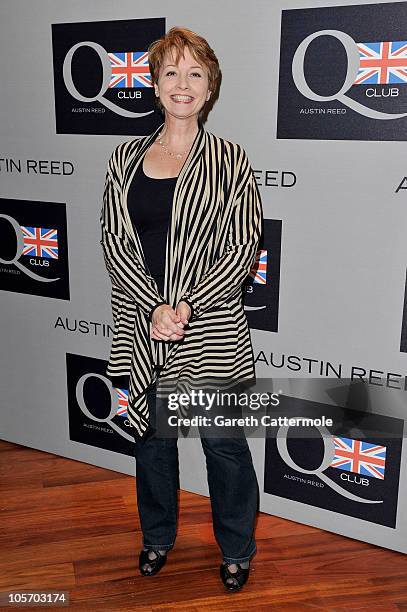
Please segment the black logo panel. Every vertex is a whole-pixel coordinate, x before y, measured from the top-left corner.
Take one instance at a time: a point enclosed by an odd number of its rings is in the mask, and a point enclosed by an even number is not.
[[[148,64],[148,45],[165,34],[165,18],[160,18],[56,24],[52,24],[52,29],[56,123],[56,132],[66,134],[124,134],[143,136],[155,130],[162,121],[162,117],[155,105],[155,96]]]
[[[70,296],[69,289],[68,252],[66,218],[66,207],[64,203],[45,202],[26,200],[0,199],[0,289],[15,292],[68,300]]]

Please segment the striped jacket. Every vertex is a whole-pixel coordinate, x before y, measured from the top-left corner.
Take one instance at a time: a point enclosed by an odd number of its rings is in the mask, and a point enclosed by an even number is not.
[[[111,302],[114,330],[109,361],[106,372],[109,378],[125,375],[129,376],[129,392],[128,415],[130,422],[141,438],[149,427],[149,412],[145,390],[157,377],[154,365],[163,366],[159,378],[206,380],[213,378],[235,380],[255,379],[253,348],[243,304],[242,284],[254,263],[262,229],[263,213],[259,191],[247,156],[242,147],[208,132],[200,123],[198,132],[176,183],[171,216],[167,237],[164,288],[164,295],[160,294],[155,280],[150,274],[139,239],[130,218],[126,201],[128,190],[135,171],[163,125],[150,135],[121,143],[114,150],[108,162],[100,220],[102,231],[101,243],[106,267],[112,283]],[[150,337],[151,323],[149,314],[157,304],[165,302],[174,307],[183,297],[191,304],[193,312],[182,341],[157,341]]]

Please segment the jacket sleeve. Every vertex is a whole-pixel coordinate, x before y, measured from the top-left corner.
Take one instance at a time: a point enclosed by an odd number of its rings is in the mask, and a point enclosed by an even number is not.
[[[198,318],[209,309],[222,305],[241,288],[243,282],[249,273],[255,261],[263,223],[263,215],[261,199],[252,169],[244,152],[244,158],[240,172],[240,178],[233,203],[226,250],[220,258],[206,273],[191,290],[184,293],[179,300],[184,300],[191,306],[192,314],[190,320]]]
[[[103,196],[103,204],[100,216],[102,238],[101,242],[105,264],[113,286],[117,287],[149,317],[158,305],[166,302],[159,292],[155,279],[148,274],[144,264],[138,255],[129,240],[123,224],[120,197],[118,164],[120,145],[115,150],[109,160],[105,180]]]

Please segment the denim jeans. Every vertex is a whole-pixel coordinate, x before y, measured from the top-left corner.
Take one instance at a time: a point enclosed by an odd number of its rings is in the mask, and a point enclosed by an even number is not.
[[[259,502],[259,490],[250,450],[245,436],[234,438],[203,437],[200,429],[200,439],[206,459],[207,474],[211,505],[214,535],[223,555],[223,560],[229,563],[245,562],[251,559],[257,550],[254,535],[255,520]],[[155,436],[156,383],[147,390],[147,399],[150,411],[150,427],[144,439],[136,438],[135,446],[137,502],[143,538],[144,549],[172,550],[176,538],[178,507],[179,470],[177,438],[160,438]]]

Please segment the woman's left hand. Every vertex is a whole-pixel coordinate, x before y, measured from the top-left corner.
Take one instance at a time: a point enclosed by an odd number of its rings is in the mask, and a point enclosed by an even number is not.
[[[189,319],[191,315],[191,310],[188,304],[181,300],[178,304],[176,308],[176,312],[179,316],[181,320],[176,324],[182,328],[188,324]],[[155,325],[152,325],[151,332],[151,338],[156,340],[167,341],[179,341],[184,339],[178,335],[174,333],[166,337],[163,337],[163,334],[159,332]]]

